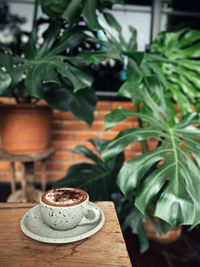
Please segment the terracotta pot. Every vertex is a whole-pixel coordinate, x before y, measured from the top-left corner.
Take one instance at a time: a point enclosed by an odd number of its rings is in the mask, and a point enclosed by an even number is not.
[[[160,243],[167,244],[174,242],[181,236],[182,231],[182,227],[174,228],[170,227],[167,233],[163,233],[162,230],[159,232],[155,232],[151,224],[148,222],[144,220],[143,219],[142,224],[143,226],[149,239],[153,240]],[[155,222],[160,229],[161,229],[160,224],[158,220],[154,219],[154,224]]]
[[[25,104],[20,104],[16,105],[0,105],[0,129],[1,145],[1,149],[6,152],[14,154],[28,154],[34,152],[40,152],[44,150],[49,146],[51,138],[51,129],[52,115],[52,111],[49,107],[45,106],[37,106]]]

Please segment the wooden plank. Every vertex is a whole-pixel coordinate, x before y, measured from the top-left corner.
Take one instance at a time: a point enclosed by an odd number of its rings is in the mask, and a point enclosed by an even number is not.
[[[87,239],[76,242],[75,243],[58,245],[42,243],[31,239],[22,233],[19,226],[20,219],[27,210],[35,205],[34,203],[0,203],[0,266],[14,267],[18,266],[22,267],[43,266],[62,266],[75,267],[86,266],[90,267],[103,266],[116,266],[120,267],[131,266],[127,251],[116,214],[114,206],[112,202],[99,202],[97,203],[103,210],[106,218],[106,222],[102,229],[94,235]]]
[[[17,209],[15,210],[22,208],[30,208],[36,205],[38,203],[29,203],[31,202],[27,203],[11,203],[13,202],[7,203],[1,203],[0,201],[0,209]]]

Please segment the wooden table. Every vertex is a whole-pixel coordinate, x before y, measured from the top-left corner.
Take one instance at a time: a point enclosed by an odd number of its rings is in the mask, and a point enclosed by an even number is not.
[[[105,214],[106,222],[102,229],[94,235],[86,239],[70,244],[58,245],[42,243],[31,239],[23,234],[19,226],[20,220],[25,212],[36,204],[28,203],[0,203],[0,266],[4,267],[41,267],[55,267],[53,266],[62,267],[80,267],[85,266],[90,267],[107,266],[120,267],[131,266],[130,260],[126,248],[115,210],[114,206],[112,202],[98,202],[97,204],[101,207]]]
[[[0,152],[0,161],[9,161],[11,164],[12,174],[11,185],[11,189],[12,193],[9,197],[7,201],[10,202],[29,202],[38,201],[41,195],[45,190],[46,192],[46,162],[51,156],[54,152],[54,148],[49,148],[41,152],[31,153],[27,155],[19,155],[11,154],[1,151]],[[33,184],[34,180],[34,172],[35,162],[40,162],[41,164],[41,170],[42,174],[41,177],[42,191],[38,190],[35,189]],[[22,175],[21,184],[22,189],[17,191],[16,190],[16,177],[15,162],[19,161],[23,164],[24,168],[24,174]]]

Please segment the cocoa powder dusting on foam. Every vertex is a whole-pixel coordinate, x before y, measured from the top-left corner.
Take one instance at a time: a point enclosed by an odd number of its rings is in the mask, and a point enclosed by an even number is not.
[[[78,204],[82,202],[87,199],[87,193],[84,191],[80,189],[68,188],[58,188],[50,190],[43,194],[42,199],[43,202],[49,205],[55,206],[53,205],[60,206],[69,206]]]
[[[57,202],[62,202],[68,200],[78,201],[78,200],[82,199],[82,196],[80,192],[69,190],[64,189],[62,190],[55,190],[53,193],[54,197],[54,201]]]

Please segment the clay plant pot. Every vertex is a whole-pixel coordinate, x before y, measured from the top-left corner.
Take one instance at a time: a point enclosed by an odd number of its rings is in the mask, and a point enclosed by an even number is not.
[[[162,232],[162,230],[159,232],[155,232],[151,224],[145,220],[143,220],[142,223],[144,229],[147,235],[150,240],[153,240],[159,243],[167,244],[172,243],[179,239],[179,238],[181,235],[182,231],[182,227],[174,228],[170,227],[167,233]],[[159,221],[155,217],[154,222],[160,229],[161,229]]]
[[[49,107],[45,106],[38,106],[26,104],[20,104],[16,105],[0,105],[0,128],[1,146],[1,150],[8,153],[15,154],[27,154],[35,152],[40,152],[48,148],[50,143],[51,137],[52,111]]]

